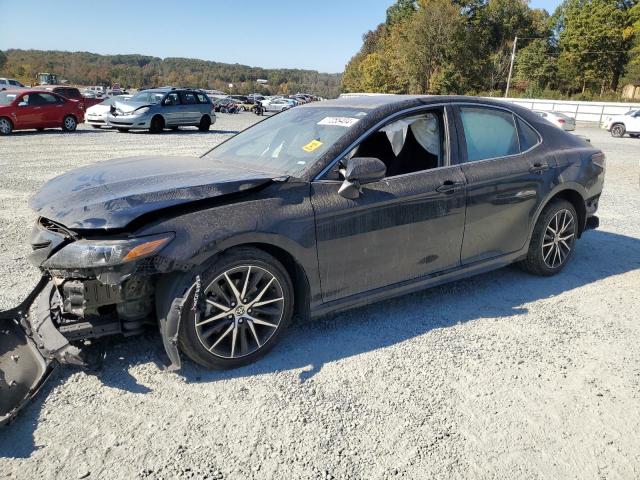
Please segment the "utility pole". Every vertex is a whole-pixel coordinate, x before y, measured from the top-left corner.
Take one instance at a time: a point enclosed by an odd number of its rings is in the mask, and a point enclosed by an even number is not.
[[[515,36],[513,44],[513,46],[509,71],[507,83],[505,92],[504,97],[507,98],[508,96],[510,85],[512,74],[515,57],[517,41],[519,37]]]

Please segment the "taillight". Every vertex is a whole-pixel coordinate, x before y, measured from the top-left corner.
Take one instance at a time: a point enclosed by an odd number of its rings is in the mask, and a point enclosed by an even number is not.
[[[604,170],[605,170],[606,164],[606,160],[605,156],[603,152],[599,152],[592,155],[591,158],[592,163],[598,166]]]

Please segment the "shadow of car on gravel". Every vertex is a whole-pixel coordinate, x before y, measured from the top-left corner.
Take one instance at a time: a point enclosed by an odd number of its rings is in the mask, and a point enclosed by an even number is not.
[[[444,328],[483,318],[500,318],[525,314],[529,311],[522,305],[544,299],[613,276],[640,269],[640,239],[602,231],[590,231],[585,234],[578,246],[574,257],[561,274],[551,277],[536,277],[523,272],[517,268],[505,268],[448,284],[308,322],[292,325],[284,339],[265,357],[255,364],[228,371],[211,371],[191,362],[183,356],[183,367],[178,373],[189,383],[215,381],[300,369],[299,378],[303,383],[320,371],[325,364],[406,341],[435,329]],[[132,366],[153,362],[160,366],[166,361],[159,334],[148,333],[142,336],[114,342],[113,349],[106,351],[107,357],[98,378],[106,385],[130,392],[145,393],[151,390],[136,381],[128,371]],[[29,457],[35,448],[33,437],[44,401],[49,393],[77,370],[59,368],[52,379],[33,403],[24,410],[14,422],[4,429],[0,444],[0,457]]]

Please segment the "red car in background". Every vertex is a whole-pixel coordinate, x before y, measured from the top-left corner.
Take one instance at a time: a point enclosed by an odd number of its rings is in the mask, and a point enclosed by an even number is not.
[[[84,111],[79,102],[75,100],[70,100],[50,91],[34,89],[32,90],[7,90],[0,92],[0,135],[9,135],[13,130],[26,129],[44,130],[46,128],[60,128],[64,131],[75,131],[78,123],[84,122]]]
[[[80,103],[82,108],[86,111],[86,109],[94,105],[101,103],[105,99],[93,98],[88,98],[83,96],[78,88],[66,85],[46,85],[46,86],[35,87],[51,91],[68,99],[76,100]]]

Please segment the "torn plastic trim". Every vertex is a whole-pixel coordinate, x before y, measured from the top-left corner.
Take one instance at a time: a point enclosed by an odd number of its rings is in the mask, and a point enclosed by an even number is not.
[[[49,277],[43,276],[27,298],[16,307],[0,313],[0,426],[8,423],[31,400],[44,384],[56,366],[62,363],[85,366],[79,349],[69,344],[65,337],[56,329],[51,318],[50,301],[55,288]]]

